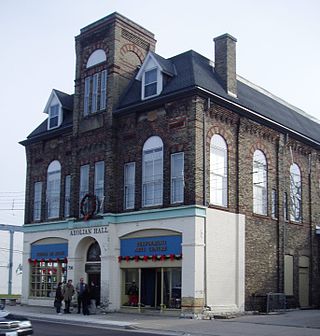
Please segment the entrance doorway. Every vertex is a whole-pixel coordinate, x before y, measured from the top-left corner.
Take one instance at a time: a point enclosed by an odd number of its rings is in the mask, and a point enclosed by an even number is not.
[[[305,256],[301,256],[299,259],[299,299],[300,307],[304,308],[309,306],[309,271],[310,273],[309,266],[309,258]]]
[[[90,290],[90,296],[91,298],[96,300],[96,305],[99,306],[100,304],[100,290],[101,286],[100,273],[89,273],[88,276],[88,282]]]
[[[85,270],[87,274],[88,278],[88,283],[90,291],[90,295],[91,299],[95,299],[97,306],[100,305],[101,283],[101,252],[99,244],[95,240],[89,247],[87,253],[87,258],[85,266]]]
[[[139,291],[138,307],[143,307],[147,308],[160,309],[166,308],[173,309],[181,309],[181,268],[175,267],[177,268],[148,268],[126,269],[123,270],[124,276],[123,275],[124,285],[121,287],[125,290],[122,294],[123,305],[129,305],[128,289],[131,283],[134,281],[138,283]]]

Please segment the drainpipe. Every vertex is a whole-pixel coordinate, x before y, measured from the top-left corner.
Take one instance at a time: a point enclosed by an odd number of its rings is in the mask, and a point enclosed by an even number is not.
[[[312,185],[311,172],[312,159],[312,155],[313,154],[309,153],[308,160],[308,174],[309,202],[309,211],[310,231],[309,229],[310,235],[310,259],[309,276],[310,280],[309,291],[309,300],[310,304],[308,305],[312,305],[312,296],[313,276],[312,278],[313,272],[313,230],[312,209],[312,194],[311,189]]]
[[[9,266],[8,289],[8,294],[11,295],[12,293],[12,277],[13,259],[13,244],[14,230],[12,229],[9,230],[10,236],[10,244],[9,261]]]
[[[240,132],[240,116],[239,119],[237,123],[236,138],[236,152],[235,156],[236,166],[236,214],[239,215],[240,207],[239,202],[240,204],[239,197],[240,191],[239,193],[240,187],[240,172],[239,167],[240,165],[239,160],[240,156],[239,154],[239,150],[240,144],[239,146]]]
[[[207,185],[206,166],[207,168],[206,162],[207,158],[206,151],[206,113],[210,108],[210,98],[208,98],[207,101],[207,108],[203,110],[203,206],[207,208],[207,199],[206,195],[207,189]],[[206,230],[207,222],[207,210],[204,219],[204,307],[207,307],[207,247],[207,228]]]
[[[280,169],[280,139],[278,139],[276,144],[277,148],[276,155],[277,155],[276,160],[277,164],[276,169],[276,199],[275,201],[277,205],[276,211],[277,223],[277,266],[278,264],[277,271],[277,279],[278,277],[277,292],[279,293],[282,286],[281,286],[280,282],[281,274],[280,270],[281,254],[282,249],[281,246],[281,238],[280,217],[280,211],[279,213],[280,206],[279,202],[280,198],[280,181],[279,177]]]

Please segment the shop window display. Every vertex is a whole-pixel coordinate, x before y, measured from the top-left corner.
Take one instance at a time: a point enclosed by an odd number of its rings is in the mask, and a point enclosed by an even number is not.
[[[67,276],[67,264],[64,259],[64,261],[54,261],[46,260],[48,261],[36,260],[30,260],[31,268],[30,297],[54,297],[58,282],[66,282]]]

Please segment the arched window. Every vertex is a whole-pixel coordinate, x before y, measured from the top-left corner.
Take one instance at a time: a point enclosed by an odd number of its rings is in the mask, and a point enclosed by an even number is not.
[[[293,221],[301,221],[302,217],[301,208],[302,197],[301,184],[301,174],[299,166],[297,164],[293,163],[290,167],[290,220]]]
[[[267,215],[267,165],[266,158],[263,152],[259,150],[255,150],[253,158],[253,168],[252,172],[253,180],[253,212],[257,214]]]
[[[101,49],[97,49],[91,54],[87,62],[86,67],[87,68],[88,68],[103,62],[106,61],[106,55],[105,51]]]
[[[52,161],[48,167],[47,174],[47,218],[55,218],[59,217],[60,203],[60,195],[61,173],[61,165],[59,161],[55,160],[56,161]]]
[[[210,148],[210,203],[213,204],[226,207],[228,200],[228,177],[227,173],[228,165],[227,144],[223,137],[215,133],[211,139]]]
[[[163,201],[163,143],[160,137],[156,136],[151,136],[145,143],[143,147],[143,153],[142,157],[143,161],[142,170],[142,202],[143,206],[162,205]]]
[[[101,250],[99,245],[98,242],[95,242],[91,244],[87,252],[87,260],[88,262],[92,262],[101,261]]]

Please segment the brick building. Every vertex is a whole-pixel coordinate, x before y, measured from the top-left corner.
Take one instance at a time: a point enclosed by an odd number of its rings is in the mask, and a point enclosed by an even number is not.
[[[27,171],[24,248],[23,303],[50,305],[57,281],[84,277],[88,283],[94,282],[99,302],[109,310],[148,308],[196,313],[208,305],[215,312],[236,312],[254,309],[252,299],[270,292],[287,294],[289,305],[307,307],[319,305],[319,237],[315,228],[319,222],[320,188],[320,124],[298,109],[236,75],[236,39],[227,34],[214,38],[215,58],[214,63],[192,50],[166,59],[155,53],[154,34],[119,14],[114,13],[82,29],[76,39],[76,67],[75,92],[71,95],[53,89],[45,108],[48,118],[21,143],[26,149]],[[139,289],[137,297],[127,294],[133,281]]]

